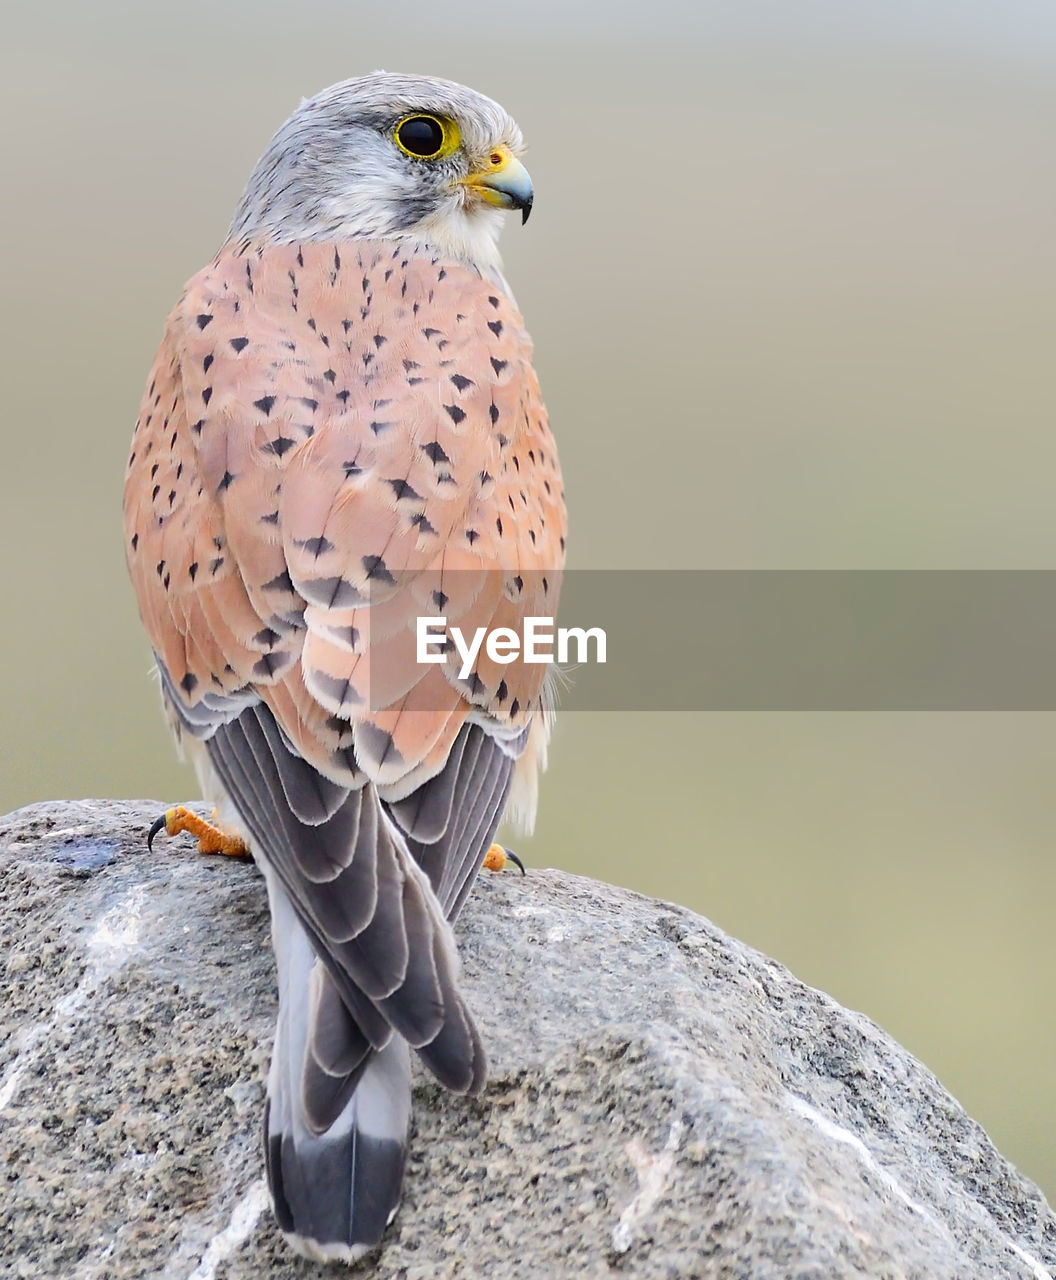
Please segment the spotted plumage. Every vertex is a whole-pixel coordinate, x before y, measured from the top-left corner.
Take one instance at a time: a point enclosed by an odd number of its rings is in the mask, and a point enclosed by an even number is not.
[[[497,105],[457,85],[381,74],[337,86],[303,105],[276,137],[247,188],[226,245],[191,281],[169,318],[137,422],[126,477],[125,525],[128,565],[159,670],[169,717],[225,821],[244,834],[267,876],[279,970],[280,1020],[269,1086],[268,1169],[276,1216],[296,1247],[314,1256],[352,1260],[377,1241],[398,1200],[409,1110],[406,1045],[451,1089],[477,1090],[484,1080],[484,1053],[460,988],[451,928],[510,795],[530,815],[549,726],[546,666],[481,658],[465,679],[451,645],[439,666],[416,662],[416,618],[440,614],[467,633],[555,613],[566,533],[560,472],[522,320],[500,273],[495,241],[503,207],[531,207],[516,126]],[[459,142],[434,160],[404,153],[400,123],[417,112],[432,123],[406,135],[413,147],[434,132]]]

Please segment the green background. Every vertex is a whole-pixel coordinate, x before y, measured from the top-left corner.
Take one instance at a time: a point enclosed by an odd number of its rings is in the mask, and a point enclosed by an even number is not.
[[[99,3],[57,3],[8,15],[2,55],[3,410],[0,809],[51,796],[188,796],[194,786],[172,757],[124,569],[118,509],[127,442],[164,317],[186,279],[213,254],[256,155],[302,94],[379,66],[458,78],[502,100],[525,129],[538,202],[530,226],[505,233],[507,271],[537,343],[537,362],[563,457],[572,522],[571,563],[578,568],[1054,568],[1054,349],[1056,323],[1056,12],[1045,0],[825,3],[483,4]],[[690,905],[877,1021],[925,1060],[1025,1171],[1056,1192],[1054,929],[1056,720],[1049,714],[573,714],[559,722],[536,837],[516,845],[528,861],[594,875]]]

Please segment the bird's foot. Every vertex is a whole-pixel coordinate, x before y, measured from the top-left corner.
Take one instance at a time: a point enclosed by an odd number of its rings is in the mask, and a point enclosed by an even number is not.
[[[148,850],[152,848],[154,837],[164,828],[170,838],[186,831],[198,839],[198,851],[202,854],[216,854],[246,858],[251,857],[250,850],[240,837],[228,834],[182,806],[177,806],[167,810],[152,826],[148,834]]]
[[[526,874],[524,864],[516,854],[497,843],[493,843],[486,852],[483,862],[483,868],[495,872],[501,872],[511,863],[519,869],[522,875]]]

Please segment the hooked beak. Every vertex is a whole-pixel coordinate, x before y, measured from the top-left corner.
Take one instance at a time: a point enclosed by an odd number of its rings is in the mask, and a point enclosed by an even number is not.
[[[460,180],[460,184],[490,205],[505,209],[519,209],[522,213],[522,225],[527,222],[532,207],[534,194],[531,179],[526,169],[504,144],[491,150],[483,169]]]

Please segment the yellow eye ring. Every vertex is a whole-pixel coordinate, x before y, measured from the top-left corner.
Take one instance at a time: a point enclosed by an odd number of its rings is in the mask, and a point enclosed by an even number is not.
[[[433,160],[445,158],[456,150],[461,140],[460,131],[456,122],[450,117],[419,113],[403,117],[394,128],[393,139],[403,153],[414,159]]]

